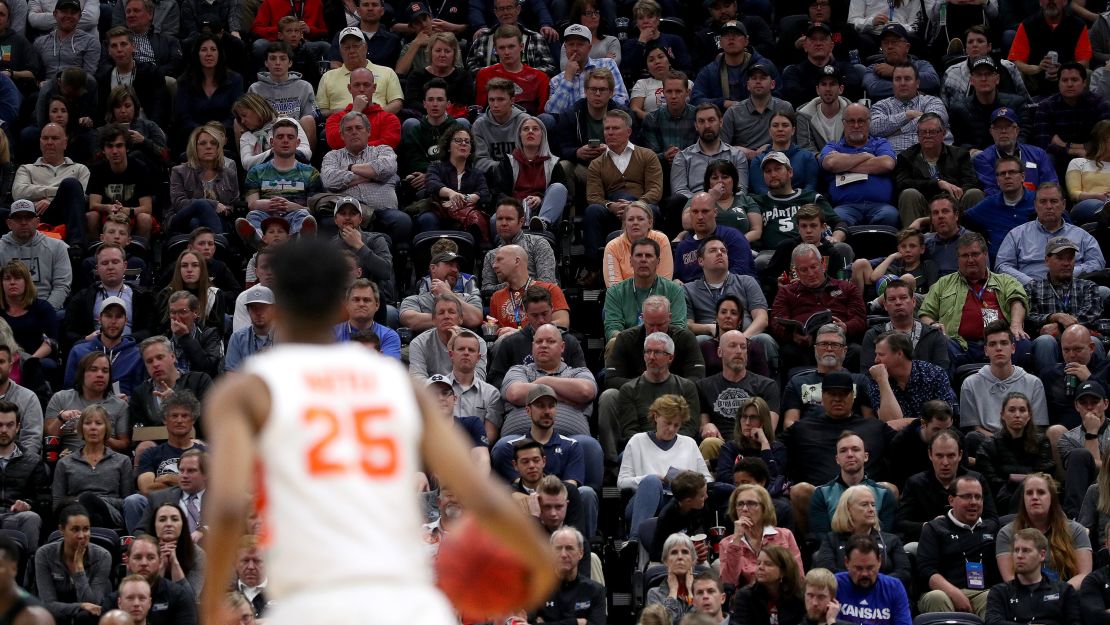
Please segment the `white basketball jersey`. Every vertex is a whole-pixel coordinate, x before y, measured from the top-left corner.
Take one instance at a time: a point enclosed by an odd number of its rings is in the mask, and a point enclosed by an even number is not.
[[[414,475],[420,468],[419,450],[422,422],[408,374],[398,362],[352,342],[328,346],[282,345],[250,358],[243,369],[264,379],[271,397],[271,413],[259,437],[258,494],[267,564],[268,592],[277,600],[290,594],[351,584],[382,582],[431,584],[431,572],[420,530],[422,518]]]

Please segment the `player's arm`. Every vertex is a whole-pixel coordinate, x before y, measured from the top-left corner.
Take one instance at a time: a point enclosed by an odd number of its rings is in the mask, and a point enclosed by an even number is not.
[[[462,435],[450,420],[441,418],[435,413],[440,409],[419,389],[414,389],[423,414],[424,429],[421,447],[423,458],[432,470],[458,497],[464,508],[474,514],[476,519],[519,557],[530,570],[528,600],[525,609],[535,608],[549,596],[556,583],[554,559],[547,541],[542,537],[538,525],[531,518],[524,516],[505,490],[477,471]],[[234,566],[229,557],[227,567]],[[226,579],[216,580],[226,585]]]
[[[229,584],[250,503],[246,493],[251,492],[255,461],[254,436],[270,409],[270,395],[264,382],[255,375],[230,374],[207,394],[203,413],[212,416],[208,430],[212,441],[209,464],[209,475],[215,476],[205,492],[204,513],[209,529],[206,545],[208,556],[208,584],[202,595],[202,623],[219,623],[224,609],[224,593]]]

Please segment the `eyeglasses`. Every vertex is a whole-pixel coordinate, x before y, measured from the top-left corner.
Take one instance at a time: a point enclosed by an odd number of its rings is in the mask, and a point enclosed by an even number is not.
[[[761,503],[757,501],[751,501],[741,500],[736,502],[736,509],[751,508],[756,508],[761,507]]]
[[[612,90],[608,87],[587,87],[585,91],[596,94],[601,94],[610,92]]]
[[[922,129],[918,128],[918,134],[922,136],[938,136],[944,133],[943,129]]]
[[[173,315],[188,315],[192,313],[191,309],[186,308],[184,309],[172,309],[168,312]]]
[[[668,351],[651,349],[644,351],[645,356],[660,357],[669,355]]]
[[[586,17],[596,17],[600,16],[600,12],[596,10],[586,10],[581,12],[581,16]]]
[[[962,494],[956,495],[956,498],[966,501],[981,501],[985,498],[980,494],[968,493]]]
[[[814,344],[820,349],[840,349],[845,347],[847,345],[845,343],[837,342],[818,342]]]
[[[452,138],[452,143],[459,145],[471,145],[471,140],[467,138]]]

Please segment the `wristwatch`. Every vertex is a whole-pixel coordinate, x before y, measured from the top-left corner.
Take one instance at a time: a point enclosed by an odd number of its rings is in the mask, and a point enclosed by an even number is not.
[[[1095,433],[1093,434],[1088,432],[1084,432],[1084,436],[1085,440],[1094,440],[1098,439],[1099,434]]]

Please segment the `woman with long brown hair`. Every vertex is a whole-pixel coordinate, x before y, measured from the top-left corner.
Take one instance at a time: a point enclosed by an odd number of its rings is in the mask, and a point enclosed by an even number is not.
[[[1073,158],[1067,166],[1065,177],[1069,198],[1074,204],[1070,212],[1073,223],[1080,225],[1094,220],[1103,211],[1103,207],[1110,198],[1110,120],[1102,120],[1095,124],[1091,132],[1091,138],[1086,145],[1087,157]]]
[[[733,598],[730,623],[738,625],[769,625],[799,623],[804,621],[805,613],[803,574],[793,554],[782,546],[769,545],[762,548],[758,555],[753,582],[738,591]]]
[[[175,263],[173,276],[168,286],[158,293],[158,301],[162,322],[169,325],[169,303],[170,295],[179,291],[187,291],[199,299],[200,325],[215,328],[223,328],[225,314],[232,308],[224,291],[213,285],[208,274],[206,261],[200,253],[187,249],[181,253]]]
[[[1014,533],[1024,528],[1036,528],[1048,538],[1049,546],[1046,556],[1045,567],[1049,572],[1078,589],[1084,577],[1092,571],[1093,557],[1091,541],[1082,525],[1067,518],[1061,505],[1056,482],[1051,476],[1043,473],[1034,473],[1026,476],[1022,483],[1022,499],[1015,519],[999,531],[996,543],[996,555],[999,571],[1004,581],[1011,581],[1015,576],[1011,547]]]

